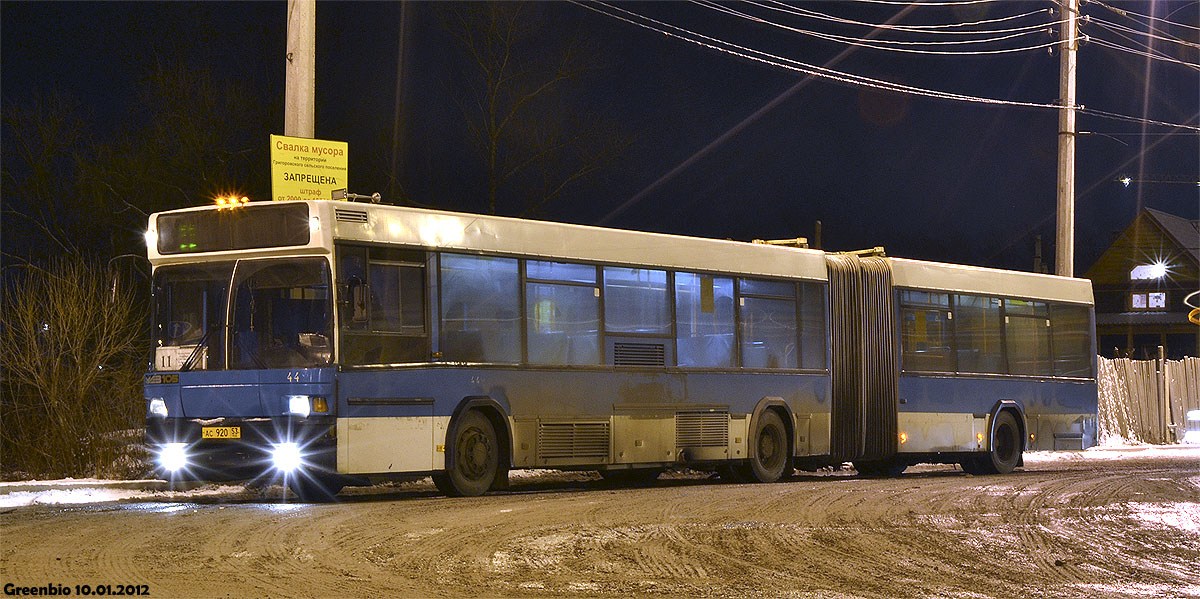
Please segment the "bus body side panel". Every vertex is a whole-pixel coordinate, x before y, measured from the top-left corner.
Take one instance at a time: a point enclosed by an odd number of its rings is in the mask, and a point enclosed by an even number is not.
[[[338,470],[349,475],[438,470],[445,467],[446,431],[455,408],[467,397],[490,397],[507,411],[513,434],[513,465],[520,467],[576,467],[746,458],[748,417],[763,397],[779,397],[794,415],[795,449],[803,455],[828,453],[829,379],[825,374],[785,373],[710,373],[627,371],[438,365],[380,370],[353,370],[338,374]]]
[[[899,382],[900,397],[899,416],[900,431],[907,437],[899,449],[904,453],[981,451],[988,449],[988,417],[998,401],[1009,400],[1016,402],[1024,412],[1027,427],[1026,448],[1031,450],[1085,448],[1096,444],[1097,387],[1094,380],[1047,379],[1032,377],[975,377],[969,376],[901,375]],[[978,441],[983,433],[983,444]]]

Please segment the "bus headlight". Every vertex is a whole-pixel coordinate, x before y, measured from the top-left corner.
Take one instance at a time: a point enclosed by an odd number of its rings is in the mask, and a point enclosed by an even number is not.
[[[164,398],[152,398],[149,403],[148,410],[150,415],[164,418],[168,416],[168,412]]]
[[[176,472],[186,467],[188,463],[187,451],[185,443],[167,443],[161,447],[158,458],[160,466],[165,470],[171,472]]]
[[[285,472],[291,472],[299,468],[303,462],[300,448],[298,444],[294,442],[285,442],[274,446],[272,452],[272,461],[276,469]]]
[[[306,417],[311,413],[310,397],[306,395],[292,395],[288,397],[288,414]]]

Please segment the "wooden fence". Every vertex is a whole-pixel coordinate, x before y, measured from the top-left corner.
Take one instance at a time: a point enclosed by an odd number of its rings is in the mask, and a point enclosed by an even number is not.
[[[1117,437],[1133,442],[1160,444],[1176,443],[1182,440],[1187,429],[1186,412],[1200,409],[1200,358],[1186,358],[1174,361],[1164,360],[1137,361],[1128,359],[1107,359],[1100,356],[1098,360],[1099,412],[1099,431],[1101,440]]]

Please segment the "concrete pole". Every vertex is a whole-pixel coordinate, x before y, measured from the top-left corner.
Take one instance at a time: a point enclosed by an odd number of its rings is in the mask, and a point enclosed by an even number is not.
[[[315,0],[287,0],[287,43],[285,89],[285,115],[284,134],[292,137],[315,138]]]
[[[1062,105],[1059,116],[1057,205],[1055,263],[1055,273],[1062,276],[1073,276],[1074,246],[1075,161],[1076,121],[1076,77],[1079,0],[1066,0],[1064,5],[1060,73],[1060,101]]]

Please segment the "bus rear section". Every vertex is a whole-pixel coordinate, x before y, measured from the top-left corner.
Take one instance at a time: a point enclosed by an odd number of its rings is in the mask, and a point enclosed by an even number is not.
[[[1005,473],[1022,464],[1022,452],[1028,449],[1084,449],[1097,443],[1097,401],[1094,342],[1094,314],[1090,283],[1086,280],[892,258],[829,255],[833,360],[833,456],[853,463],[863,475],[895,475],[916,462],[957,463],[970,474]]]

